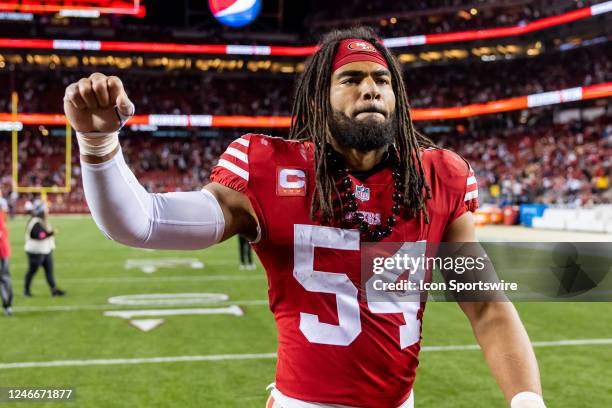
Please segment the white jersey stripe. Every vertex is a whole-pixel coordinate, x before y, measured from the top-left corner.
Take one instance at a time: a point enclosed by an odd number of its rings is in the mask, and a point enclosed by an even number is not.
[[[238,159],[247,164],[248,164],[248,156],[247,154],[236,149],[232,147],[228,147],[225,152],[225,153]]]
[[[230,162],[224,159],[220,159],[217,165],[226,169],[247,181],[248,181],[249,177],[249,173],[245,170]]]
[[[467,178],[467,182],[466,185],[476,184],[477,182],[475,176],[471,176]]]
[[[246,147],[250,146],[249,145],[249,140],[243,138],[239,138],[234,141]]]
[[[469,192],[465,194],[465,196],[464,201],[468,201],[470,200],[478,197],[478,190],[474,190],[474,191]]]

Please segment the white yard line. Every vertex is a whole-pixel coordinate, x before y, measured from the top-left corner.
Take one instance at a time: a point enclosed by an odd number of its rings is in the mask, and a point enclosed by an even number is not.
[[[115,365],[144,364],[170,363],[183,362],[212,361],[242,360],[261,359],[276,359],[276,353],[260,353],[258,354],[230,354],[168,357],[140,358],[110,359],[66,360],[34,362],[26,362],[0,363],[0,370],[20,368],[38,368],[45,367],[78,366]],[[612,338],[605,338],[603,339],[581,339],[534,342],[532,343],[534,347],[555,347],[578,346],[612,345]],[[426,352],[479,350],[479,345],[470,345],[428,346],[423,346],[422,351]]]
[[[243,310],[238,305],[233,305],[226,307],[206,308],[184,309],[186,308],[176,309],[158,309],[152,310],[108,311],[104,312],[104,316],[124,318],[125,319],[131,319],[137,317],[152,317],[165,316],[188,315],[201,315],[224,314],[239,316],[243,316],[244,314]]]
[[[106,283],[137,283],[160,282],[185,281],[187,282],[196,281],[217,281],[254,280],[265,280],[265,274],[233,275],[229,274],[227,275],[183,276],[154,276],[130,277],[82,278],[62,278],[61,283],[79,284]],[[40,281],[41,285],[47,282]]]
[[[76,305],[54,306],[42,306],[38,307],[34,306],[18,306],[13,308],[15,313],[26,312],[74,312],[98,310],[129,310],[124,306],[116,305],[102,304],[100,305]],[[260,300],[231,300],[220,302],[211,303],[211,305],[218,306],[236,305],[247,306],[268,306],[268,299],[262,299]]]

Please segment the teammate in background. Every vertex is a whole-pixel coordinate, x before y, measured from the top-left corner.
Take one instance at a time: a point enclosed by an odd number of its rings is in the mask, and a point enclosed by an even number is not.
[[[3,197],[1,189],[0,191],[0,297],[5,315],[10,316],[12,315],[12,307],[13,293],[11,280],[11,276],[9,270],[9,259],[11,255],[11,251],[6,214],[8,207],[7,201]]]
[[[38,201],[33,204],[31,212],[32,216],[27,225],[25,237],[25,250],[28,260],[28,269],[25,276],[24,295],[31,298],[31,286],[33,278],[40,266],[44,269],[47,282],[50,288],[52,296],[64,296],[65,292],[56,287],[54,273],[53,252],[55,248],[55,240],[53,228],[48,221],[48,207],[42,201]]]
[[[249,241],[241,235],[239,235],[238,240],[239,245],[240,263],[240,271],[245,269],[250,270],[255,270],[256,266],[252,258],[252,250]]]
[[[67,87],[63,106],[70,123],[77,131],[86,199],[97,225],[107,236],[129,246],[164,249],[195,249],[207,247],[240,233],[251,241],[265,269],[269,286],[269,301],[279,332],[277,372],[268,407],[365,407],[378,408],[413,407],[413,388],[418,360],[424,303],[409,302],[370,304],[359,294],[362,289],[359,246],[365,242],[475,242],[472,213],[477,206],[476,180],[469,166],[456,154],[436,147],[413,129],[406,92],[398,63],[370,29],[361,28],[329,33],[308,62],[297,86],[290,140],[254,134],[246,135],[232,142],[211,173],[212,182],[199,191],[149,195],[124,162],[117,132],[135,111],[119,78],[96,73]],[[528,337],[513,305],[508,302],[460,302],[488,363],[511,408],[544,408],[537,362]]]

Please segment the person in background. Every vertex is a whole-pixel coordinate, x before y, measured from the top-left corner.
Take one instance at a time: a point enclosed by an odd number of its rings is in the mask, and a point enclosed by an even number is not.
[[[256,266],[253,261],[252,254],[252,250],[249,241],[241,235],[239,235],[239,242],[240,264],[240,271],[245,269],[250,270],[255,270]]]
[[[12,315],[12,303],[13,295],[11,279],[9,268],[9,259],[11,255],[11,250],[5,213],[6,213],[8,207],[7,202],[2,196],[2,192],[0,189],[0,297],[5,315],[10,316]]]
[[[54,277],[53,256],[53,251],[55,247],[54,230],[47,220],[48,216],[48,208],[41,200],[33,203],[31,212],[32,216],[26,227],[25,242],[25,250],[28,260],[28,270],[25,277],[24,295],[28,297],[32,296],[30,288],[34,276],[41,265],[44,268],[47,282],[51,290],[52,296],[64,296],[65,292],[57,288]]]

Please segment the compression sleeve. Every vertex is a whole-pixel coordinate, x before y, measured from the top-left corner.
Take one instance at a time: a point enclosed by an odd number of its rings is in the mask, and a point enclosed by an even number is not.
[[[127,165],[120,149],[110,160],[100,164],[92,164],[81,161],[85,196],[92,215],[99,228],[111,239],[129,246],[153,249],[202,249],[219,242],[223,236],[225,222],[222,210],[216,198],[207,190],[158,194],[148,193],[138,181]]]

